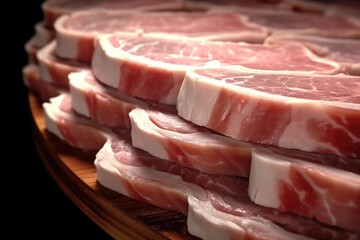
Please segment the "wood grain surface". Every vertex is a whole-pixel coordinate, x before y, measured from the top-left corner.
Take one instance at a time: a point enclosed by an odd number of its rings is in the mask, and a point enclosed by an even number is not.
[[[34,135],[36,146],[43,163],[50,174],[65,194],[92,220],[99,226],[116,239],[157,239],[192,240],[199,239],[187,233],[186,220],[186,216],[176,212],[164,209],[132,199],[104,187],[96,181],[96,170],[93,164],[96,152],[87,152],[72,147],[46,130],[42,107],[41,103],[37,97],[30,92],[29,95],[29,101],[31,112],[33,117]]]

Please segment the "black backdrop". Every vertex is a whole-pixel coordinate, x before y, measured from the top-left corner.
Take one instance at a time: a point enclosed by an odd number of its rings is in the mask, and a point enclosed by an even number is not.
[[[9,231],[11,238],[22,237],[37,239],[41,238],[46,239],[112,239],[107,234],[74,205],[60,189],[47,172],[44,167],[34,147],[30,124],[31,117],[28,105],[27,90],[22,81],[22,68],[29,62],[23,45],[34,35],[34,25],[43,19],[41,8],[42,0],[12,1],[7,2],[2,8],[2,13],[10,12],[2,22],[4,26],[2,37],[3,57],[3,74],[2,101],[4,107],[2,115],[6,125],[6,138],[1,141],[5,143],[2,160],[2,175],[3,197],[3,223],[5,219],[5,230]]]

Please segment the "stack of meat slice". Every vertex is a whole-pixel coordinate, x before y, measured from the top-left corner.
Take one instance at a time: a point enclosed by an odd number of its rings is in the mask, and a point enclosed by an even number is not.
[[[34,36],[25,44],[25,49],[28,56],[28,59],[30,63],[38,63],[37,55],[37,51],[43,47],[55,38],[55,31],[45,26],[44,22],[40,22],[36,24],[34,28],[35,32]]]
[[[166,9],[175,9],[196,7],[212,11],[141,12],[106,11],[113,1],[91,1],[85,11],[82,0],[72,3],[65,1],[46,1],[42,8],[47,12],[45,26],[56,31],[56,40],[49,40],[37,53],[37,63],[26,67],[28,87],[38,86],[36,90],[53,94],[43,94],[46,129],[75,148],[98,151],[95,162],[98,183],[134,199],[179,212],[187,216],[187,226],[190,234],[206,239],[360,239],[360,234],[360,134],[358,128],[360,124],[360,79],[356,55],[350,60],[349,53],[334,47],[339,42],[357,45],[359,41],[344,39],[330,28],[335,22],[347,24],[346,37],[358,38],[360,31],[358,23],[353,17],[312,15],[281,11],[280,17],[288,17],[285,26],[271,26],[264,19],[274,12],[249,10],[239,4],[230,11],[228,5],[216,8],[216,0],[210,4],[199,1],[184,2],[174,1]],[[275,9],[295,1],[279,1],[265,6]],[[138,10],[155,10],[149,5],[138,5]],[[308,23],[315,18],[313,29],[309,32]]]
[[[320,223],[314,220],[291,213],[278,211],[268,207],[263,207],[252,202],[247,192],[249,183],[247,179],[223,174],[207,174],[192,168],[183,167],[170,161],[158,158],[144,151],[133,147],[130,130],[125,128],[109,129],[82,116],[75,113],[72,109],[71,104],[72,98],[68,95],[61,95],[44,104],[45,117],[47,129],[73,146],[84,149],[93,150],[101,148],[96,155],[95,165],[97,169],[97,180],[106,187],[137,200],[145,201],[160,207],[180,212],[188,216],[188,228],[190,233],[204,239],[245,239],[249,238],[260,239],[330,239],[357,239],[358,233]],[[335,161],[340,160],[334,156]]]
[[[56,46],[59,42],[58,38],[59,33],[56,32],[54,24],[59,17],[67,14],[94,9],[110,9],[115,12],[134,11],[132,12],[158,10],[179,10],[184,8],[184,2],[181,0],[166,1],[162,0],[153,0],[149,1],[139,0],[131,1],[131,4],[127,1],[111,0],[92,1],[84,0],[48,0],[43,2],[41,7],[44,15],[44,20],[36,24],[34,28],[35,32],[34,36],[25,44],[25,49],[28,55],[29,61],[29,66],[25,66],[23,70],[23,77],[25,85],[39,95],[41,100],[46,101],[51,97],[56,96],[64,91],[68,91],[68,81],[67,76],[70,72],[82,70],[91,68],[89,64],[62,58],[61,55],[55,54]]]
[[[337,73],[341,71],[340,65],[335,62],[329,61],[318,57],[301,44],[291,43],[276,45],[252,44],[241,42],[201,41],[190,39],[177,39],[162,37],[140,36],[127,36],[123,34],[112,34],[110,35],[103,35],[96,40],[94,54],[92,60],[92,69],[98,80],[123,92],[136,97],[153,100],[168,104],[176,104],[178,93],[186,72],[191,69],[206,66],[238,65],[258,69],[327,73]]]
[[[179,117],[176,113],[176,108],[172,106],[163,105],[148,101],[143,101],[133,98],[110,87],[107,87],[97,81],[91,72],[79,72],[69,74],[70,82],[70,90],[72,101],[72,109],[78,113],[91,119],[99,124],[113,128],[124,128],[131,129],[132,141],[133,146],[147,151],[153,155],[176,163],[183,166],[200,170],[207,173],[221,174],[248,177],[250,170],[250,157],[252,144],[239,141],[218,134],[206,128],[198,126]]]

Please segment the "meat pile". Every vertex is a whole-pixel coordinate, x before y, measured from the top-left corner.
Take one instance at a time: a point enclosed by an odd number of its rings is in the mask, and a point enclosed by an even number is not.
[[[46,0],[42,6],[44,20],[35,25],[35,35],[24,45],[29,57],[29,64],[23,67],[24,84],[42,101],[47,130],[74,148],[88,151],[96,149],[95,163],[97,181],[105,187],[134,199],[179,212],[187,216],[187,227],[190,234],[203,239],[360,239],[360,4],[349,1],[332,2],[299,0],[255,1],[137,0],[129,1],[107,0]]]

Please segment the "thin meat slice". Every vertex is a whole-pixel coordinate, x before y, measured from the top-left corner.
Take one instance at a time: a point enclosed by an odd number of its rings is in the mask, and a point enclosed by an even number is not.
[[[271,36],[266,39],[265,44],[281,44],[289,42],[298,42],[304,44],[316,54],[332,61],[337,62],[343,66],[343,72],[347,74],[360,76],[360,40],[354,39],[340,39],[311,36],[291,34],[292,35],[281,35]]]
[[[130,97],[102,84],[98,82],[90,72],[79,72],[69,74],[70,84],[70,89],[72,108],[78,113],[89,118],[98,123],[111,127],[122,127],[131,129],[133,146],[144,150],[155,156],[172,161],[181,165],[197,169],[209,173],[214,173],[249,177],[250,167],[250,155],[251,145],[247,143],[241,142],[218,134],[208,129],[196,125],[177,116],[175,106],[164,106],[150,102],[146,102]]]
[[[186,216],[192,207],[188,202],[188,198],[192,197],[196,199],[201,199],[202,204],[206,203],[210,205],[201,215],[211,215],[217,222],[229,219],[228,226],[214,224],[210,231],[216,231],[218,235],[209,237],[212,239],[244,239],[248,238],[255,239],[266,239],[270,236],[274,239],[308,239],[291,233],[275,225],[270,221],[258,216],[254,216],[253,214],[236,216],[225,212],[221,209],[216,209],[207,195],[213,191],[206,188],[212,188],[216,192],[222,192],[223,196],[227,196],[231,198],[231,194],[226,183],[236,184],[235,188],[241,186],[242,179],[233,178],[231,179],[221,176],[214,175],[213,177],[157,158],[150,155],[145,152],[132,147],[129,133],[125,131],[118,132],[118,137],[109,140],[104,146],[96,155],[95,165],[97,170],[97,181],[104,186],[131,198],[149,203],[164,208],[182,213]],[[187,223],[189,229],[196,227],[191,225],[199,224],[195,219]],[[204,237],[194,231],[189,233],[199,237]],[[201,229],[206,233],[210,229]],[[245,191],[245,189],[236,189],[240,191]]]
[[[184,0],[134,0],[130,1],[126,0],[75,0],[77,1],[69,0],[46,0],[41,6],[44,16],[44,24],[48,27],[52,27],[58,18],[63,15],[67,15],[71,14],[75,12],[87,10],[97,10],[101,9],[115,11],[143,11],[166,10],[179,10],[183,9],[184,5]]]
[[[28,59],[27,59],[29,64],[38,64],[37,53],[41,47],[36,46],[36,41],[35,36],[32,36],[24,45],[24,49],[26,53]]]
[[[130,128],[129,112],[136,107],[146,108],[150,106],[145,102],[127,95],[100,83],[90,71],[82,71],[80,72],[74,72],[69,74],[70,89],[72,109],[82,115],[89,118],[93,121],[108,127],[117,127]]]
[[[183,119],[175,114],[157,110],[136,108],[129,113],[131,124],[132,145],[150,153],[151,155],[168,160],[183,166],[199,170],[205,173],[216,174],[221,174],[237,176],[248,177],[250,172],[251,150],[252,146],[251,144],[235,140],[194,124]]]
[[[106,135],[106,142],[96,155],[95,165],[97,172],[97,180],[100,184],[128,197],[155,205],[164,208],[177,211],[190,216],[188,220],[188,230],[192,229],[190,233],[200,237],[210,236],[210,239],[236,239],[308,239],[307,236],[317,239],[356,239],[358,235],[345,230],[324,225],[316,221],[293,214],[285,213],[269,208],[254,204],[250,199],[247,192],[248,183],[247,179],[222,175],[210,175],[160,159],[132,146],[130,130],[120,129],[110,131],[106,128],[100,129],[98,125],[91,124],[88,119],[74,113],[71,109],[71,98],[66,98],[62,95],[43,105],[46,118],[46,128],[62,139],[71,143],[86,143],[87,138],[92,134],[99,136],[100,144]],[[212,226],[199,231],[198,227],[202,225]],[[210,235],[216,231],[217,235]]]
[[[192,216],[188,220],[188,228],[191,234],[201,237],[211,236],[210,239],[307,239],[311,237],[315,239],[356,239],[359,235],[345,230],[324,225],[316,221],[293,214],[279,212],[279,211],[254,204],[249,198],[247,192],[248,181],[243,178],[231,177],[223,175],[209,175],[165,161],[147,154],[146,152],[133,148],[129,138],[122,133],[118,134],[119,138],[110,139],[96,155],[95,165],[97,170],[97,181],[106,187],[137,200],[148,202],[163,208],[177,211],[187,215],[190,211]],[[197,229],[204,224],[210,224],[211,228]],[[191,202],[190,198],[198,202]],[[199,212],[199,205],[203,207]],[[216,235],[210,236],[214,231]],[[197,211],[197,216],[192,213]]]
[[[267,34],[267,30],[254,24],[248,23],[246,17],[238,13],[232,12],[217,12],[211,13],[195,11],[153,12],[121,12],[92,10],[94,11],[85,11],[63,16],[58,19],[55,24],[58,44],[56,51],[57,55],[63,57],[83,61],[90,62],[94,49],[94,40],[101,34],[108,34],[116,32],[121,33],[134,33],[171,34],[195,38],[199,38],[213,40],[227,40],[238,41],[263,42]]]
[[[352,17],[352,16],[332,14],[327,15],[305,12],[297,13],[299,12],[262,10],[251,10],[247,9],[242,11],[240,8],[240,12],[248,17],[250,22],[260,25],[269,29],[271,35],[280,34],[289,34],[289,33],[305,35],[311,35],[338,38],[353,38],[360,39],[360,30],[359,19]]]
[[[334,157],[323,155],[315,155],[314,159],[326,160],[329,165],[316,163],[308,161],[310,155],[297,152],[294,153],[280,149],[261,148],[255,147],[252,152],[251,172],[249,182],[249,196],[255,203],[263,206],[275,208],[281,211],[293,212],[310,218],[314,218],[323,223],[343,228],[352,231],[360,233],[360,159],[341,159]],[[337,168],[341,162],[346,162],[349,169],[344,170]],[[335,163],[337,167],[330,166]]]
[[[67,91],[64,89],[59,88],[49,83],[44,82],[40,79],[39,68],[36,64],[30,63],[23,67],[22,72],[23,77],[23,81],[25,85],[30,91],[34,93],[38,96],[40,100],[44,102],[65,92]]]
[[[68,75],[73,72],[77,72],[86,70],[90,70],[90,64],[87,64],[67,59],[60,58],[55,54],[56,44],[56,40],[53,40],[40,49],[37,53],[37,57],[39,64],[40,72],[40,76],[43,81],[50,83],[54,85],[65,89],[69,89],[69,82]]]
[[[304,46],[296,43],[277,45],[268,45],[213,41],[200,41],[187,38],[162,38],[151,35],[142,36],[112,34],[100,36],[95,43],[95,51],[92,61],[92,67],[94,74],[99,81],[132,96],[168,104],[175,104],[179,90],[187,70],[208,65],[216,66],[229,65],[240,65],[256,69],[328,73],[336,73],[340,71],[340,65],[317,56]]]
[[[231,7],[237,7],[254,9],[282,9],[282,0],[272,0],[268,1],[260,0],[247,1],[231,0],[188,0],[184,2],[187,9],[201,9],[205,10],[218,9],[224,7],[226,8]]]
[[[34,26],[35,30],[35,34],[24,44],[24,49],[27,55],[29,65],[30,64],[38,64],[39,62],[37,56],[38,51],[54,38],[54,34],[53,36],[54,31],[49,30],[44,27],[43,22],[39,22]]]
[[[360,86],[360,77],[344,75],[331,75],[299,74],[286,72],[264,71],[258,71],[235,67],[205,68],[188,71],[180,91],[177,103],[178,114],[185,119],[199,125],[207,127],[225,135],[244,141],[255,143],[267,144],[292,149],[353,157],[360,157],[360,96],[359,92]]]
[[[42,47],[49,43],[50,42],[55,38],[55,31],[46,27],[43,21],[36,23],[34,27],[35,31],[35,35],[33,36],[34,40],[33,44],[37,47]]]
[[[66,143],[75,148],[87,151],[98,151],[105,143],[109,135],[113,134],[111,130],[96,123],[74,112],[71,107],[71,98],[69,94],[65,93],[49,99],[49,102],[44,102],[42,106],[43,106],[46,130],[50,132]]]

